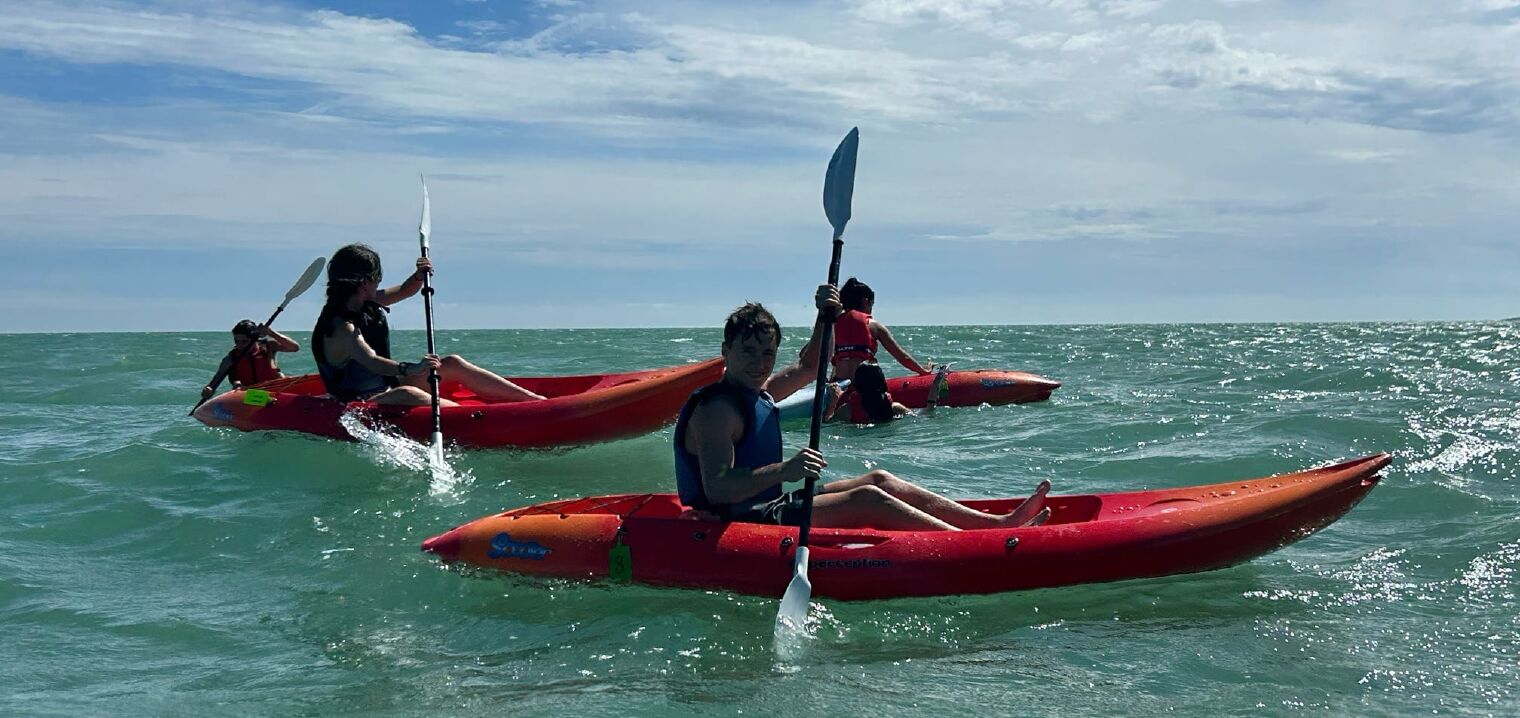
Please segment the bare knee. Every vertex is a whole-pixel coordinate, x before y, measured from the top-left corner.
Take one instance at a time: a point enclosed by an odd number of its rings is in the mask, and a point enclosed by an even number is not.
[[[451,354],[441,357],[440,362],[443,367],[449,369],[457,369],[467,364],[458,354]]]
[[[865,485],[850,489],[846,493],[846,497],[850,502],[860,504],[882,505],[893,501],[893,497],[881,488],[875,485]]]
[[[863,476],[871,487],[886,488],[902,481],[888,471],[881,469],[874,469]]]
[[[409,399],[418,403],[431,403],[431,393],[416,386],[405,386],[401,387],[408,395]]]

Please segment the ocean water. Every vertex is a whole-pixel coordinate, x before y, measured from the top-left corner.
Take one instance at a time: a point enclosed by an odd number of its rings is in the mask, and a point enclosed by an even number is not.
[[[1327,531],[1243,566],[1197,575],[1000,595],[851,603],[820,601],[821,622],[795,666],[778,666],[771,644],[776,600],[730,594],[516,578],[441,566],[417,547],[424,538],[485,513],[562,496],[672,489],[669,431],[570,451],[452,453],[453,481],[433,482],[404,442],[341,443],[298,435],[208,429],[185,415],[228,343],[225,334],[0,335],[0,715],[510,715],[645,716],[722,715],[1503,715],[1520,715],[1520,520],[1520,326],[1508,323],[895,327],[894,332],[919,358],[1038,372],[1066,383],[1049,403],[951,410],[882,427],[828,427],[823,443],[833,477],[880,466],[953,496],[1011,496],[1048,477],[1059,494],[1195,484],[1288,471],[1384,450],[1396,457],[1384,483]],[[440,346],[508,374],[577,373],[665,366],[715,355],[718,330],[444,331]],[[397,351],[420,354],[421,334],[401,333]],[[310,371],[308,354],[285,360],[287,372]],[[807,429],[792,427],[786,442],[802,446]]]

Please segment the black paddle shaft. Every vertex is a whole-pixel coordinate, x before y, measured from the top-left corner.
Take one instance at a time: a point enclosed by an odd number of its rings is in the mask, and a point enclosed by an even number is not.
[[[809,448],[817,450],[820,444],[823,413],[827,395],[826,388],[831,361],[835,316],[830,310],[820,310],[819,320],[823,323],[818,356],[818,374],[815,384],[809,441]],[[808,546],[814,495],[817,477],[810,477],[805,480],[802,519],[799,530],[799,546]],[[828,285],[838,285],[843,245],[842,235],[835,235],[832,245],[832,257],[828,275]]]
[[[426,335],[427,353],[431,355],[436,354],[434,332],[432,299],[434,292],[430,280],[430,272],[424,271],[423,276],[423,287],[422,291],[424,302]],[[440,376],[437,368],[431,368],[429,377],[432,399],[431,403],[432,425],[432,431],[435,435],[441,433]],[[428,258],[428,248],[425,242],[421,246],[421,254],[423,258]]]
[[[214,377],[210,385],[214,395],[220,384],[231,370],[251,352],[255,345],[259,341],[259,337],[252,337],[252,339],[226,368],[220,369]],[[263,325],[267,327],[271,325],[283,311],[285,305],[281,304]],[[202,397],[188,415],[193,415],[195,411],[211,397]]]

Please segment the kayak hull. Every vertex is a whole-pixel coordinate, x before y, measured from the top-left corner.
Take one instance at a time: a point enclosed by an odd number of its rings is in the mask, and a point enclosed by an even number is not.
[[[1191,573],[1238,564],[1304,538],[1340,518],[1370,492],[1390,458],[1383,453],[1319,469],[1212,485],[1120,493],[1047,497],[1052,517],[1044,526],[986,530],[913,532],[816,528],[811,532],[809,576],[816,596],[850,600],[1000,592]],[[780,597],[791,578],[791,562],[798,531],[795,527],[706,521],[687,517],[672,494],[640,494],[570,499],[521,508],[473,521],[427,540],[421,547],[443,559],[519,574],[578,579],[621,577],[640,583]],[[965,501],[984,511],[1007,513],[1021,498]]]
[[[1021,404],[1048,400],[1061,383],[1029,372],[1000,370],[976,370],[972,371],[952,371],[947,373],[947,393],[938,401],[938,406],[963,407],[967,406]],[[888,389],[894,400],[911,409],[925,408],[934,374],[892,377],[887,379]],[[783,420],[810,419],[814,390],[810,385],[777,403]]]
[[[518,402],[484,402],[458,384],[444,384],[441,394],[462,404],[441,409],[441,431],[448,441],[470,448],[546,448],[594,443],[645,434],[673,421],[688,396],[697,389],[718,380],[722,374],[722,359],[713,359],[700,363],[645,371],[596,375],[541,377],[509,377],[512,382],[549,398],[542,401]],[[369,422],[391,425],[416,441],[431,441],[431,407],[380,406],[369,402],[342,402],[329,397],[316,374],[271,381],[221,394],[201,406],[193,415],[208,426],[227,426],[245,431],[288,430],[347,440],[354,439],[339,421],[343,413],[356,412]],[[267,391],[270,401],[263,406],[250,403],[249,389]]]

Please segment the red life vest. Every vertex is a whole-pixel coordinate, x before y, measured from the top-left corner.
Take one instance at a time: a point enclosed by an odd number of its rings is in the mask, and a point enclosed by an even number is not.
[[[831,361],[836,364],[844,359],[854,359],[862,361],[874,360],[877,350],[877,341],[870,329],[871,315],[857,310],[850,310],[839,316],[836,320],[834,332],[835,350]]]
[[[262,342],[258,342],[255,347],[234,364],[229,373],[232,380],[243,386],[247,386],[282,377],[274,357],[275,352]],[[228,359],[236,359],[240,350],[235,349],[228,354]]]

